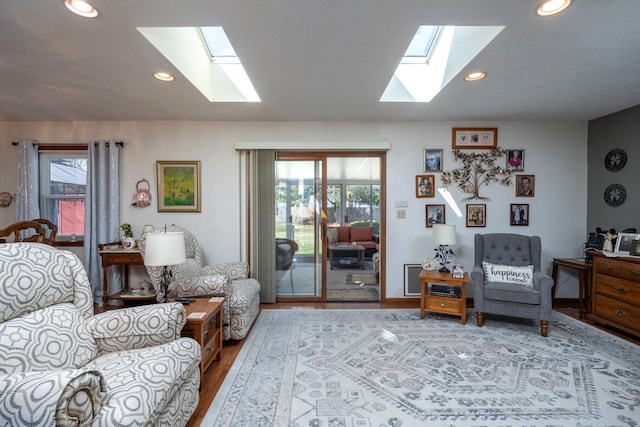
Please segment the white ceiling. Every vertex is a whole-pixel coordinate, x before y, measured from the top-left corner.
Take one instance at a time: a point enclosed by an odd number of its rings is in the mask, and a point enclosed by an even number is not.
[[[81,18],[68,12],[61,0],[1,0],[0,11],[0,120],[436,120],[588,120],[640,104],[640,0],[574,0],[574,5],[556,17],[541,18],[534,15],[538,0],[93,0],[101,15],[96,19]],[[378,103],[379,99],[419,24],[446,25],[503,25],[507,27],[430,103]],[[135,29],[139,27],[223,25],[261,99],[262,103],[210,103]],[[475,84],[463,81],[463,73],[478,69],[487,70],[488,78]],[[152,78],[152,72],[163,69],[178,75],[173,83],[162,83]]]

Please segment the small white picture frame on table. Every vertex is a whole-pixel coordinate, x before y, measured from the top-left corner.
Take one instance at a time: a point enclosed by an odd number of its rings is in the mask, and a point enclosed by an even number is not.
[[[630,233],[618,233],[615,246],[614,253],[624,255],[629,255],[632,248],[633,240],[640,240],[640,234]]]

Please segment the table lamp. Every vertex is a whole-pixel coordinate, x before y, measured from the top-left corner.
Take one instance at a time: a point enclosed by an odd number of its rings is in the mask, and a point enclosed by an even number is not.
[[[161,280],[162,302],[168,302],[168,288],[172,278],[172,273],[168,266],[178,265],[186,262],[186,258],[184,236],[184,232],[161,232],[157,233],[146,233],[146,247],[144,261],[145,266],[163,266]]]
[[[450,271],[447,267],[450,256],[455,255],[453,251],[447,246],[456,244],[456,232],[455,225],[438,224],[434,224],[432,228],[432,243],[439,246],[435,250],[436,254],[435,259],[439,261],[442,267],[438,272],[449,273]]]

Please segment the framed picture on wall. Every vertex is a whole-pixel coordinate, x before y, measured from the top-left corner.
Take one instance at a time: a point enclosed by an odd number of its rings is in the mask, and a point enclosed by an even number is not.
[[[524,175],[520,174],[516,176],[516,197],[534,197],[534,193],[535,175]]]
[[[416,198],[431,198],[435,196],[435,182],[434,175],[416,175]]]
[[[468,204],[466,208],[466,227],[486,227],[486,204]]]
[[[424,172],[438,172],[442,171],[442,156],[443,150],[439,149],[424,149],[423,160]]]
[[[510,204],[510,225],[515,226],[529,226],[529,204]]]
[[[200,161],[156,161],[157,166],[158,206],[158,212],[201,212],[200,168]]]
[[[445,205],[441,204],[436,205],[426,205],[426,227],[431,227],[435,224],[445,224]]]
[[[524,172],[524,160],[525,150],[519,149],[508,149],[506,157],[506,169],[515,172]]]
[[[452,128],[452,149],[491,149],[497,147],[497,128]]]

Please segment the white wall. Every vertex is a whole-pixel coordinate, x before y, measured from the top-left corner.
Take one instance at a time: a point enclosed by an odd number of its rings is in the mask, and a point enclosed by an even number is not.
[[[511,232],[541,236],[543,244],[543,268],[549,271],[552,258],[581,256],[586,227],[587,183],[587,122],[577,122],[249,122],[147,122],[0,122],[0,191],[15,192],[17,151],[9,142],[31,137],[42,142],[72,143],[101,139],[123,140],[125,144],[121,159],[121,222],[131,223],[137,236],[145,224],[161,225],[175,223],[185,226],[198,234],[207,261],[211,263],[241,259],[240,163],[233,144],[238,141],[295,142],[309,148],[321,142],[354,142],[386,141],[392,145],[387,157],[387,297],[403,297],[403,266],[434,255],[429,229],[425,228],[425,204],[445,204],[439,195],[432,199],[415,199],[415,175],[422,174],[423,148],[443,148],[443,166],[445,170],[460,167],[453,160],[451,149],[451,127],[498,127],[498,142],[500,147],[525,149],[525,174],[535,174],[535,198],[516,198],[514,188],[494,184],[480,189],[480,195],[490,197],[492,201],[470,201],[487,204],[487,228],[466,228],[464,217],[457,219],[449,207],[446,211],[446,222],[457,226],[456,262],[463,264],[467,271],[473,267],[473,235],[477,232]],[[200,160],[202,164],[202,213],[157,213],[155,200],[150,207],[141,209],[130,206],[136,182],[144,177],[150,181],[154,198],[156,194],[155,160]],[[509,226],[509,207],[510,203],[528,203],[530,207],[530,226]],[[557,297],[577,297],[577,280],[561,276]],[[10,208],[0,209],[0,224],[7,225],[14,221],[14,204]],[[396,200],[408,200],[407,219],[396,219]],[[464,213],[463,194],[455,188],[450,188]],[[439,187],[439,173],[435,179]]]

